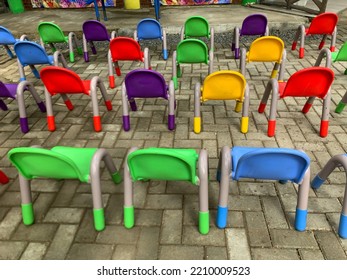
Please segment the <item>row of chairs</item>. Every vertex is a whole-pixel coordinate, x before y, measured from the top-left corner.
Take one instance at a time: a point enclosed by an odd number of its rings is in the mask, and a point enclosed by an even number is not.
[[[100,179],[100,172],[101,162],[105,163],[114,183],[119,184],[122,180],[121,176],[108,152],[104,149],[66,147],[58,146],[51,149],[46,149],[39,147],[19,147],[11,149],[8,153],[8,157],[11,162],[18,170],[21,195],[21,205],[24,225],[30,225],[34,223],[34,212],[30,186],[31,180],[38,178],[61,179],[75,179],[85,183],[91,183],[91,189],[93,201],[94,226],[97,231],[102,231],[105,227],[105,222]],[[308,196],[310,185],[310,159],[305,152],[296,149],[278,148],[232,147],[225,146],[221,149],[217,171],[217,179],[220,184],[216,221],[216,225],[220,228],[227,227],[229,189],[230,180],[235,181],[245,178],[267,180],[276,180],[283,184],[289,181],[299,185],[294,228],[299,231],[304,231],[306,227],[308,202]],[[126,156],[124,168],[124,227],[131,229],[135,224],[135,215],[133,198],[135,189],[133,185],[136,181],[161,180],[170,181],[185,181],[199,186],[199,201],[198,226],[200,234],[207,234],[209,230],[209,212],[208,193],[209,177],[208,152],[204,148],[198,153],[193,149],[161,148],[148,148],[140,149],[136,147],[132,147]],[[343,167],[347,174],[347,155],[337,155],[330,160],[311,182],[312,188],[316,189],[320,187],[336,167]],[[343,238],[347,238],[347,201],[345,193],[338,233]]]

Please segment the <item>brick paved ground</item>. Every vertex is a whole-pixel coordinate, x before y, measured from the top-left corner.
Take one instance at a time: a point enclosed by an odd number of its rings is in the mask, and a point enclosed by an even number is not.
[[[332,111],[347,89],[347,80],[343,73],[345,64],[336,62],[333,66],[336,76],[332,91],[332,97],[329,136],[323,139],[318,136],[322,104],[318,99],[310,112],[305,117],[300,111],[305,101],[289,99],[279,102],[278,123],[276,137],[267,138],[267,116],[256,113],[272,64],[256,63],[247,65],[247,79],[250,85],[251,98],[249,132],[245,135],[239,132],[239,118],[230,102],[212,102],[202,105],[203,131],[197,136],[193,131],[193,90],[196,82],[204,80],[208,67],[196,65],[184,67],[177,96],[177,129],[171,133],[166,126],[167,106],[164,100],[138,101],[138,112],[131,112],[131,131],[123,132],[121,125],[120,77],[116,79],[118,87],[114,90],[108,90],[113,106],[113,111],[109,112],[101,105],[103,132],[97,133],[93,132],[91,104],[88,97],[77,96],[71,97],[76,108],[70,112],[63,106],[61,99],[54,98],[54,109],[56,114],[57,130],[52,133],[47,130],[45,115],[39,112],[30,96],[26,100],[31,131],[24,135],[20,132],[16,101],[10,103],[8,112],[0,112],[0,168],[6,172],[11,179],[10,183],[0,187],[0,259],[236,259],[346,259],[347,241],[339,238],[336,232],[344,193],[345,175],[342,170],[335,170],[326,184],[316,191],[310,190],[308,223],[306,232],[298,232],[293,229],[293,224],[297,195],[297,186],[290,184],[282,185],[273,182],[244,180],[230,185],[228,226],[224,231],[214,225],[218,195],[218,185],[215,176],[219,152],[223,145],[300,148],[304,150],[312,159],[311,170],[313,177],[332,155],[346,153],[346,111],[339,116]],[[123,227],[123,184],[113,185],[106,169],[102,174],[102,188],[106,217],[106,229],[98,234],[93,227],[90,186],[74,181],[35,180],[32,184],[36,220],[34,225],[27,227],[22,224],[21,219],[19,186],[17,172],[8,161],[6,154],[12,147],[38,145],[46,147],[61,145],[80,147],[103,147],[109,151],[118,167],[123,170],[124,158],[129,147],[178,147],[208,150],[210,173],[209,195],[211,226],[209,235],[201,236],[197,229],[198,188],[187,183],[154,181],[135,184],[135,227],[129,231]],[[85,79],[98,75],[107,81],[106,47],[99,47],[100,52],[87,65],[81,58],[69,66]],[[298,53],[289,50],[290,43],[286,42],[288,53],[286,77],[298,70],[313,64],[317,56],[318,39],[308,40],[305,59],[298,61]],[[216,45],[214,70],[237,69],[239,61],[233,60],[228,41]],[[18,82],[16,60],[9,60],[1,49],[0,79],[5,82]],[[156,50],[151,49],[152,67],[165,75],[167,82],[171,77],[171,56],[174,45],[170,45],[170,60],[162,61],[159,44]],[[122,79],[129,70],[141,67],[139,63],[121,63]],[[337,47],[347,38],[347,27],[340,25]],[[29,73],[28,80],[34,81],[38,91],[43,96],[43,85]]]

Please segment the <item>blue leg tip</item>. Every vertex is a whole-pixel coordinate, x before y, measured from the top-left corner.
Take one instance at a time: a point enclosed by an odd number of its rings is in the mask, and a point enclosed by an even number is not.
[[[295,222],[295,229],[298,231],[304,231],[306,229],[307,215],[308,211],[306,210],[298,209],[297,207],[296,211]]]
[[[325,180],[321,179],[318,175],[316,176],[314,176],[316,177],[312,180],[311,185],[312,188],[317,189],[323,184]]]
[[[228,209],[228,207],[224,207],[218,206],[217,210],[217,214],[216,223],[217,227],[222,229],[226,227],[227,223]]]
[[[163,52],[163,56],[164,60],[167,60],[168,58],[168,50],[164,49]]]
[[[347,216],[342,214],[341,213],[339,227],[338,233],[340,237],[346,239],[347,237]]]

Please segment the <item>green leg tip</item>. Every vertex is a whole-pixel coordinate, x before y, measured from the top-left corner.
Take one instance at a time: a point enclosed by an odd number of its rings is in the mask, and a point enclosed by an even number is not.
[[[70,62],[74,62],[75,60],[74,54],[72,51],[70,54]]]
[[[30,204],[23,204],[21,205],[22,211],[23,223],[26,225],[30,225],[34,223],[34,212],[32,203],[28,203]]]
[[[341,102],[337,105],[337,106],[335,110],[336,113],[341,113],[343,110],[346,104],[345,104]]]
[[[124,207],[124,226],[129,229],[133,227],[134,225],[134,206],[129,206],[131,207]]]
[[[182,76],[182,72],[180,67],[178,64],[177,69],[177,77],[181,77]]]
[[[83,48],[78,47],[77,49],[77,53],[80,55],[82,55],[83,54],[82,49]]]
[[[344,75],[347,75],[347,68],[344,72]]]
[[[113,182],[117,184],[121,182],[122,180],[122,178],[119,172],[114,172],[116,173],[112,174],[112,178]]]
[[[105,226],[105,224],[104,209],[102,208],[100,209],[93,209],[94,220],[94,224],[95,230],[100,231],[104,230]]]
[[[205,212],[199,212],[199,232],[202,234],[208,234],[209,230],[209,211]]]
[[[177,77],[173,77],[172,79],[174,83],[174,87],[176,91],[178,88],[178,84]]]
[[[53,47],[52,50],[52,52],[55,52],[56,50],[57,49]]]

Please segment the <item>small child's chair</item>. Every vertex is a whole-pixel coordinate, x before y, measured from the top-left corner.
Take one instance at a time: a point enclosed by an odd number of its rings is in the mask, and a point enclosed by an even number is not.
[[[249,99],[249,87],[243,75],[235,71],[227,70],[221,70],[213,73],[206,77],[201,88],[200,82],[195,85],[194,106],[194,133],[201,133],[201,121],[200,104],[209,100],[236,100],[235,112],[240,112],[242,107],[241,130],[242,133],[247,133],[248,129],[248,121]]]
[[[337,33],[337,25],[338,17],[335,13],[327,12],[318,15],[313,19],[309,27],[307,28],[303,25],[299,26],[292,44],[292,50],[296,50],[297,42],[300,36],[300,41],[299,58],[303,58],[304,56],[305,41],[305,37],[309,35],[324,35],[319,45],[319,51],[324,47],[325,41],[328,35],[332,36],[331,40],[330,49],[331,53],[335,50],[335,46]]]
[[[21,40],[21,39],[16,39],[12,33],[6,28],[2,26],[0,26],[0,45],[3,45],[7,53],[10,58],[14,58],[15,56],[9,47],[10,45],[14,45],[17,42]],[[27,36],[25,35],[24,35],[25,38]],[[20,38],[23,38],[23,35],[22,37]]]
[[[244,147],[235,146],[231,148],[224,146],[221,151],[217,171],[217,179],[220,183],[218,206],[216,223],[219,228],[225,228],[227,224],[229,187],[230,179],[237,181],[242,178],[258,179],[263,180],[279,180],[280,183],[285,183],[289,180],[299,185],[295,221],[295,229],[299,231],[304,231],[306,227],[308,198],[310,183],[310,158],[302,151],[284,148],[266,148]]]
[[[93,4],[94,4],[94,8],[97,21],[100,21],[100,15],[98,7],[98,1],[96,0],[84,0],[84,1],[87,6]],[[102,9],[105,22],[106,21],[108,20],[107,18],[105,4],[105,0],[100,0],[102,7]]]
[[[130,119],[128,107],[128,101],[132,111],[137,111],[137,108],[135,98],[163,98],[168,100],[168,130],[175,130],[175,92],[173,82],[171,80],[169,85],[167,85],[163,76],[158,72],[152,70],[142,69],[136,69],[129,72],[126,76],[122,86],[122,97],[123,119],[123,127],[125,131],[130,131]]]
[[[150,180],[183,181],[188,181],[195,185],[199,185],[199,230],[201,234],[207,234],[209,230],[208,186],[208,155],[206,150],[201,150],[199,154],[193,149],[159,148],[149,148],[143,149],[131,148],[128,153],[124,169],[124,226],[131,229],[134,225],[133,185],[133,182]],[[195,171],[198,165],[198,172]]]
[[[257,36],[255,35],[264,36],[268,36],[269,34],[269,29],[267,23],[267,18],[265,15],[261,14],[251,14],[244,19],[242,23],[242,27],[241,28],[237,27],[234,28],[233,38],[232,42],[231,49],[234,53],[235,59],[239,59],[240,57],[240,46],[239,48],[240,41],[240,37],[243,36]]]
[[[180,37],[181,37],[181,41],[188,38],[199,38],[204,37],[208,39],[210,39],[210,50],[214,51],[214,28],[210,26],[206,18],[205,18],[201,16],[191,16],[185,21],[184,25],[181,30]]]
[[[52,22],[41,22],[38,26],[38,32],[40,37],[40,41],[43,48],[45,48],[45,44],[49,44],[50,45],[53,52],[57,51],[56,50],[54,43],[68,43],[69,49],[69,54],[70,62],[74,62],[75,60],[74,47],[75,44],[75,49],[76,48],[79,55],[82,55],[82,48],[78,46],[77,40],[76,36],[74,32],[69,32],[68,36],[65,36],[63,32],[60,27]]]
[[[146,18],[142,20],[137,24],[137,28],[134,32],[134,39],[137,41],[159,39],[162,41],[162,53],[164,60],[168,60],[168,54],[167,45],[166,34],[165,30],[156,19]]]
[[[27,81],[23,81],[18,84],[5,84],[0,81],[0,108],[4,111],[8,110],[7,106],[1,98],[5,98],[16,99],[18,104],[19,114],[20,125],[22,133],[27,133],[29,130],[29,126],[27,117],[26,110],[24,95],[24,91],[29,91],[32,96],[37,104],[41,112],[46,112],[46,107],[44,103],[36,91],[32,83]]]
[[[275,78],[277,74],[279,69],[283,71],[286,58],[286,51],[284,47],[284,42],[279,37],[273,36],[264,36],[259,38],[258,38],[252,42],[249,50],[246,54],[246,48],[241,48],[240,53],[241,51],[240,64],[240,71],[245,77],[246,71],[246,63],[253,62],[275,62],[275,64],[271,74],[271,78]]]
[[[24,69],[24,67],[29,66],[35,77],[39,79],[40,77],[38,70],[35,67],[35,65],[41,65],[46,64],[58,66],[60,60],[64,68],[67,68],[67,64],[65,59],[63,55],[59,51],[55,51],[53,55],[48,55],[42,46],[34,42],[26,41],[19,41],[14,45],[14,49],[17,56],[17,59],[20,77],[20,81],[26,80]]]
[[[21,195],[21,205],[24,225],[30,225],[34,223],[34,213],[30,187],[31,180],[38,178],[57,179],[74,179],[79,180],[84,183],[91,183],[91,188],[93,203],[94,224],[95,230],[102,231],[105,227],[105,219],[102,198],[100,178],[101,176],[100,172],[101,162],[103,161],[109,172],[114,183],[120,183],[121,177],[116,168],[110,155],[105,149],[91,148],[82,148],[57,146],[49,150],[39,147],[19,147],[11,149],[8,153],[8,157],[12,164],[17,168],[19,175],[19,180]]]
[[[182,72],[180,66],[180,64],[184,63],[189,64],[204,63],[208,65],[208,74],[211,74],[213,70],[213,50],[208,51],[207,45],[202,41],[198,39],[186,39],[178,43],[176,51],[173,52],[172,63],[172,80],[174,81],[175,89],[178,89],[178,83],[177,78],[182,77]]]
[[[52,95],[60,94],[66,106],[70,111],[75,108],[66,94],[75,94],[80,93],[92,96],[91,97],[93,112],[93,117],[94,131],[99,132],[102,130],[101,119],[98,106],[97,89],[99,89],[102,95],[106,107],[108,111],[112,110],[112,104],[110,99],[108,98],[106,89],[100,77],[96,76],[89,80],[83,80],[74,72],[68,69],[60,67],[49,66],[42,69],[40,73],[42,78],[42,81],[45,87],[45,95],[47,110],[47,117],[48,129],[51,131],[55,131],[56,127],[52,104]]]
[[[311,183],[311,187],[314,189],[318,189],[324,182],[333,171],[337,168],[343,168],[347,179],[347,154],[342,154],[340,155],[336,155],[331,158],[319,172],[314,178]],[[346,183],[342,209],[341,213],[340,218],[338,233],[340,237],[346,239],[347,237],[347,180]]]
[[[88,46],[88,42],[94,55],[97,53],[94,43],[96,41],[107,41],[109,42],[112,38],[116,37],[116,32],[112,30],[111,36],[108,32],[105,25],[102,23],[96,20],[88,20],[83,23],[82,27],[83,37],[83,48],[84,58],[85,62],[89,62]]]
[[[9,178],[7,176],[4,172],[0,170],[0,184],[7,184],[9,182]]]
[[[110,43],[110,48],[108,54],[109,81],[110,88],[115,88],[115,80],[114,73],[113,69],[115,69],[117,76],[121,76],[121,71],[119,66],[118,61],[137,61],[144,62],[144,69],[151,69],[150,64],[150,60],[149,51],[146,47],[142,53],[142,51],[140,46],[138,42],[132,38],[126,37],[117,37],[112,39]]]
[[[339,50],[331,53],[332,58],[332,62],[336,62],[341,61],[347,62],[347,40],[341,47]],[[347,75],[347,66],[344,72],[344,75]]]

